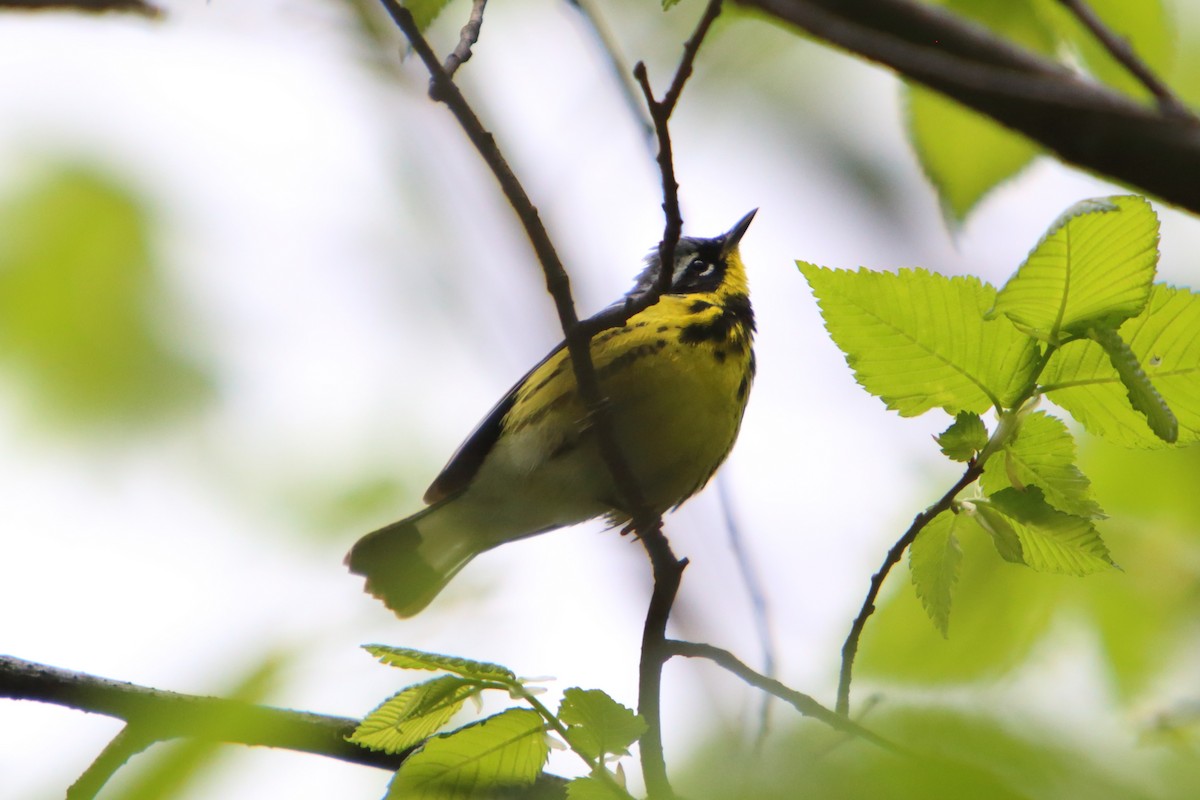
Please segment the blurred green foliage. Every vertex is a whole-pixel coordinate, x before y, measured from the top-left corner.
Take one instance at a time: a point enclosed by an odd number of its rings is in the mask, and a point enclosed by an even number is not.
[[[117,422],[142,425],[197,402],[207,393],[208,379],[199,366],[168,339],[165,323],[170,316],[151,246],[152,224],[140,201],[131,192],[95,170],[79,167],[56,169],[22,193],[0,203],[0,365],[25,386],[33,407],[52,421],[94,426]]]
[[[1114,761],[1103,748],[1064,741],[1053,731],[1015,722],[1010,714],[1006,722],[961,711],[923,707],[902,707],[871,714],[865,722],[904,750],[899,754],[834,733],[814,723],[772,735],[767,750],[751,753],[735,739],[719,740],[700,753],[687,770],[687,785],[680,787],[684,796],[717,800],[724,798],[767,800],[809,797],[827,800],[882,798],[889,800],[999,800],[1003,799],[1074,800],[1081,798],[1174,800],[1193,797],[1200,773],[1195,757],[1187,751],[1165,747],[1145,747]]]

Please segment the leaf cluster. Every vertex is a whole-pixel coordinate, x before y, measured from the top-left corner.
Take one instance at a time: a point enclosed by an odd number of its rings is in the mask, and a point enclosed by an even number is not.
[[[404,648],[370,645],[365,648],[384,664],[404,669],[435,671],[443,674],[400,690],[371,711],[348,739],[352,742],[377,751],[409,754],[389,785],[388,798],[451,800],[488,795],[500,789],[529,786],[543,770],[554,735],[589,765],[590,775],[567,783],[567,794],[575,800],[629,798],[617,773],[608,770],[607,761],[627,755],[630,747],[647,730],[644,720],[600,690],[567,689],[556,713],[537,700],[534,689],[508,669],[500,665]],[[477,699],[484,691],[497,691],[524,702],[527,707],[514,707],[441,733],[469,699]]]
[[[941,408],[955,419],[937,439],[943,454],[975,471],[974,496],[956,501],[929,521],[912,542],[909,562],[916,591],[927,613],[944,636],[948,630],[951,597],[962,567],[961,537],[986,535],[1002,559],[1044,572],[1084,576],[1115,566],[1096,524],[1104,516],[1088,481],[1077,465],[1075,440],[1063,420],[1035,407],[1043,397],[1054,402],[1095,435],[1128,446],[1154,448],[1200,440],[1200,299],[1191,291],[1153,282],[1158,255],[1158,219],[1148,202],[1134,195],[1081,201],[1058,218],[1005,285],[998,290],[974,277],[947,277],[916,268],[890,272],[835,270],[798,262],[818,300],[828,330],[862,386],[905,417]],[[990,430],[981,415],[988,411],[996,418]]]

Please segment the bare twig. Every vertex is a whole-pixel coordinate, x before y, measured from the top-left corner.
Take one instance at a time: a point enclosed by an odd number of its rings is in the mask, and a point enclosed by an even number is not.
[[[1200,125],[1191,120],[1161,114],[1117,92],[1080,78],[1062,65],[1019,48],[987,31],[937,7],[905,0],[737,0],[743,5],[756,7],[827,42],[888,67],[1031,138],[1058,155],[1064,161],[1109,176],[1200,214]]]
[[[1173,94],[1168,86],[1160,80],[1143,60],[1136,53],[1128,40],[1119,36],[1105,24],[1085,0],[1059,0],[1060,4],[1069,10],[1128,72],[1146,87],[1155,98],[1164,114],[1194,119],[1196,118],[1183,102]]]
[[[570,5],[576,9],[595,38],[609,63],[611,73],[620,89],[624,101],[647,144],[652,146],[655,139],[655,132],[652,123],[642,108],[635,83],[630,80],[629,75],[631,74],[611,32],[588,0],[566,0]]]
[[[729,541],[740,574],[751,604],[751,612],[760,647],[764,674],[769,678],[775,678],[775,648],[771,631],[768,601],[749,553],[746,549],[733,506],[733,499],[723,476],[718,476],[717,481],[718,494]],[[761,745],[769,729],[771,695],[764,696],[760,714],[758,740]]]
[[[876,610],[875,603],[884,580],[922,530],[939,514],[951,508],[954,500],[960,492],[979,478],[983,471],[982,462],[972,461],[958,481],[935,503],[917,515],[908,529],[892,547],[887,554],[881,567],[871,578],[869,589],[859,613],[852,624],[851,629],[843,647],[836,707],[838,714],[849,715],[849,696],[853,665],[863,630],[868,619]]]
[[[478,41],[483,21],[483,16],[487,0],[473,0],[472,10],[467,23],[463,27],[460,32],[460,38],[456,47],[444,61],[443,68],[447,76],[452,77],[460,66],[472,57],[472,48]]]
[[[845,716],[827,708],[811,696],[792,689],[774,678],[758,673],[728,651],[708,644],[669,640],[664,644],[670,654],[691,658],[704,658],[712,661],[749,684],[792,705],[800,714],[816,719],[840,731],[856,736],[897,754],[908,754],[905,749],[872,732]]]

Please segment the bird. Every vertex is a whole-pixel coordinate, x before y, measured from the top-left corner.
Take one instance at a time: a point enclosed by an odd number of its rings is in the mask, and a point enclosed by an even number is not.
[[[631,510],[623,508],[577,385],[565,341],[557,346],[510,389],[464,441],[424,494],[425,509],[361,537],[344,559],[351,572],[365,578],[365,589],[403,619],[424,609],[471,559],[502,544],[603,516],[614,527],[630,522]],[[723,234],[712,238],[681,237],[675,248],[669,285],[657,300],[616,327],[598,332],[589,343],[598,384],[610,415],[612,433],[647,504],[656,515],[674,509],[705,486],[731,450],[740,428],[756,369],[753,347],[755,320],[739,245],[758,209],[754,209]],[[615,306],[650,293],[663,269],[657,249],[648,256],[633,288]]]

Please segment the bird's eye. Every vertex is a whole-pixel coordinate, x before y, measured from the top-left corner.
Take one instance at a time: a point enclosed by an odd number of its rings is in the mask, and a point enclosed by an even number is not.
[[[701,259],[693,259],[686,268],[688,276],[694,278],[700,278],[705,277],[713,273],[715,266],[711,263],[705,261]]]

